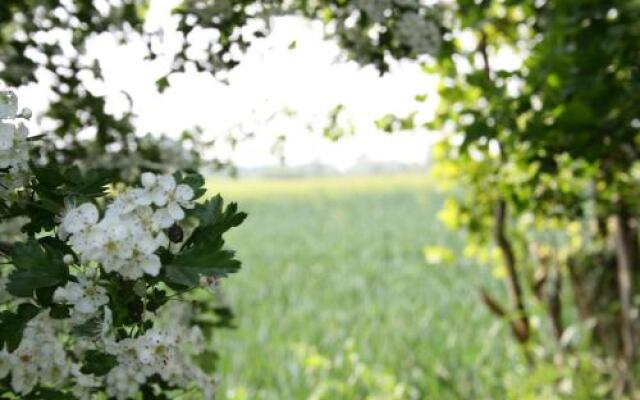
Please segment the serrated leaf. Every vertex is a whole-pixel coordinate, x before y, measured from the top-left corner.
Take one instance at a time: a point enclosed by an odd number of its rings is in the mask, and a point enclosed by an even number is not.
[[[223,211],[224,202],[221,196],[219,194],[204,202],[196,205],[196,206],[192,212],[192,215],[198,218],[202,227],[215,226],[217,227],[216,232],[223,233],[231,228],[239,226],[246,218],[247,214],[243,212],[238,212],[238,207],[236,203],[230,203]]]
[[[236,272],[240,269],[241,263],[234,258],[235,252],[223,248],[224,244],[223,235],[228,230],[241,224],[248,215],[238,211],[237,204],[233,203],[224,208],[222,196],[218,195],[198,205],[189,213],[200,221],[200,225],[186,242],[184,250],[168,261],[164,271],[169,282],[190,287],[198,285],[201,276],[217,277]]]
[[[107,186],[112,180],[112,173],[104,170],[91,170],[84,174],[77,167],[73,167],[65,172],[66,188],[67,191],[76,196],[91,198],[98,197],[105,195],[107,190]]]
[[[19,346],[26,324],[39,313],[40,309],[34,305],[28,303],[24,303],[20,305],[15,313],[8,311],[0,312],[0,348],[2,348],[6,345],[7,349],[12,352]]]
[[[166,275],[168,280],[174,283],[191,287],[199,285],[200,276],[224,276],[230,273],[237,272],[240,268],[240,262],[234,259],[235,252],[223,249],[224,242],[221,237],[216,237],[213,227],[209,227],[203,233],[204,239],[199,241],[191,247],[177,255],[166,267]]]
[[[99,335],[101,331],[102,325],[102,321],[99,317],[94,317],[81,324],[77,325],[72,328],[71,332],[74,336],[83,337],[94,337]]]
[[[17,243],[12,253],[12,262],[16,269],[12,273],[9,277],[9,281],[7,285],[7,290],[16,297],[30,297],[36,289],[51,287],[65,283],[68,278],[68,269],[62,260],[62,254],[58,251],[48,244],[41,244],[37,241],[31,240],[24,243]]]
[[[85,353],[84,364],[81,369],[81,372],[85,374],[93,374],[97,376],[104,376],[113,368],[118,364],[116,357],[112,355],[104,353],[94,350],[90,350]]]
[[[34,163],[30,161],[30,168],[36,178],[40,184],[50,188],[54,188],[64,183],[65,181],[64,175],[54,166],[41,167]]]

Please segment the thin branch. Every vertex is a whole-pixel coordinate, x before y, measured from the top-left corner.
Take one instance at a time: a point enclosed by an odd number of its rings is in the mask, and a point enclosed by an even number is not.
[[[508,285],[510,294],[515,303],[518,316],[512,322],[512,328],[514,334],[520,343],[525,344],[528,340],[530,336],[530,331],[528,315],[524,299],[524,295],[518,277],[518,273],[516,267],[516,260],[512,246],[505,233],[506,215],[506,210],[507,206],[504,200],[500,199],[496,205],[494,217],[495,223],[495,227],[494,236],[503,256],[507,270]]]
[[[530,329],[528,315],[524,299],[524,295],[518,279],[518,273],[516,267],[516,261],[512,245],[505,233],[507,205],[505,200],[501,198],[497,202],[494,215],[495,229],[494,236],[503,256],[508,274],[509,289],[510,295],[515,304],[517,314],[516,318],[511,320],[512,331],[518,342],[524,346],[528,341],[530,337]],[[485,31],[481,30],[480,34],[481,36],[478,48],[484,63],[484,69],[487,79],[491,81],[491,65],[489,60],[488,47],[488,38]],[[500,156],[504,162],[506,156],[502,145],[499,142],[500,148]],[[530,356],[525,347],[525,354],[530,362],[531,360]]]
[[[498,317],[502,318],[506,317],[507,313],[503,307],[499,303],[485,288],[481,288],[481,298],[483,302],[487,307],[489,311]]]

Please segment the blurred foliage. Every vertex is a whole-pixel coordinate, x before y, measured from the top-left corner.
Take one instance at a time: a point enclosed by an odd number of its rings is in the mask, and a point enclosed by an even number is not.
[[[180,137],[171,139],[158,133],[141,135],[134,130],[131,97],[126,93],[122,93],[129,102],[129,111],[115,113],[108,110],[105,95],[96,90],[96,82],[103,82],[100,61],[87,53],[87,42],[107,32],[122,43],[141,41],[147,45],[147,58],[153,60],[162,54],[162,30],[152,32],[145,24],[149,4],[147,0],[99,1],[45,0],[8,0],[0,2],[0,86],[16,87],[36,83],[49,89],[49,107],[41,117],[45,141],[38,159],[40,165],[74,163],[85,168],[98,168],[109,171],[122,180],[131,181],[142,171],[172,171],[180,168],[194,171],[206,161],[211,166],[219,168],[227,165],[222,161],[203,159],[202,147],[210,147],[215,143],[203,141],[201,128],[189,126],[190,122],[185,122],[186,132]],[[247,17],[239,19],[236,13],[220,23],[229,29],[223,30],[222,41],[228,40],[229,31]],[[176,54],[169,72],[185,72],[185,65],[180,60],[189,42],[183,37],[184,49]],[[216,60],[227,57],[232,50],[229,43],[216,51]],[[169,85],[168,77],[162,77],[157,83],[160,92]],[[238,61],[229,60],[220,62],[224,69],[234,66]],[[175,9],[176,13],[186,12],[190,6],[186,3]],[[181,26],[186,36],[192,27],[191,23]],[[225,10],[234,8],[229,1]]]
[[[400,400],[409,398],[409,387],[397,381],[396,377],[391,374],[376,370],[365,364],[354,350],[354,340],[350,339],[345,342],[343,353],[337,354],[334,359],[330,359],[318,352],[316,348],[303,344],[294,345],[294,352],[302,364],[306,375],[314,387],[308,398],[309,400],[352,399],[356,398],[366,400]]]

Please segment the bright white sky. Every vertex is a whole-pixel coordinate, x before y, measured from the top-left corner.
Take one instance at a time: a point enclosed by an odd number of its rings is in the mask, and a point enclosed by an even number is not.
[[[255,138],[243,143],[233,151],[219,148],[214,154],[230,158],[241,167],[274,166],[279,160],[270,152],[276,136],[287,134],[284,153],[287,164],[298,165],[319,162],[344,170],[363,159],[382,162],[425,163],[435,134],[423,131],[388,134],[377,131],[374,121],[388,112],[405,115],[419,106],[422,110],[421,119],[428,117],[437,102],[436,79],[425,75],[414,62],[395,66],[392,72],[382,77],[372,68],[362,68],[354,63],[339,60],[340,50],[335,43],[323,40],[322,24],[293,17],[282,17],[275,21],[271,35],[252,46],[240,65],[229,74],[229,86],[212,79],[210,75],[193,72],[174,76],[170,81],[172,86],[162,94],[156,93],[155,82],[167,69],[169,58],[161,58],[152,62],[143,60],[144,48],[142,43],[119,45],[111,35],[101,35],[88,46],[88,53],[98,56],[106,83],[92,86],[94,93],[107,95],[109,108],[116,113],[124,107],[123,90],[132,96],[138,131],[175,135],[195,125],[201,126],[208,137],[220,137],[231,131],[255,132]],[[320,129],[328,114],[339,103],[346,107],[345,116],[354,127],[356,134],[334,143],[323,138]],[[150,22],[151,28],[162,26],[166,32],[163,46],[169,53],[179,44],[175,35],[175,22],[168,15],[172,1],[156,0],[151,9]],[[37,109],[44,106],[39,90],[24,90],[20,95],[22,104]],[[295,110],[297,117],[270,117],[285,109]],[[427,94],[427,102],[420,104],[414,102],[415,94]],[[288,49],[292,39],[298,43],[295,49]],[[318,128],[314,133],[306,128],[310,124]]]

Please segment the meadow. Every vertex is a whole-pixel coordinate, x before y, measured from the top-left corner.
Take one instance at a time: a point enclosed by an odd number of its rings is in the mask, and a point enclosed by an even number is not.
[[[218,332],[213,342],[219,353],[220,397],[228,399],[410,399],[501,398],[501,381],[514,357],[505,327],[488,314],[479,300],[477,288],[480,284],[498,286],[489,269],[462,258],[463,236],[443,228],[436,216],[444,199],[431,188],[428,178],[418,175],[407,176],[251,181],[213,181],[209,186],[234,201],[251,214],[246,223],[230,235],[229,242],[244,262],[243,270],[222,283],[223,300],[234,309],[236,330]],[[425,262],[423,247],[443,245],[454,250],[454,257],[435,264]]]

